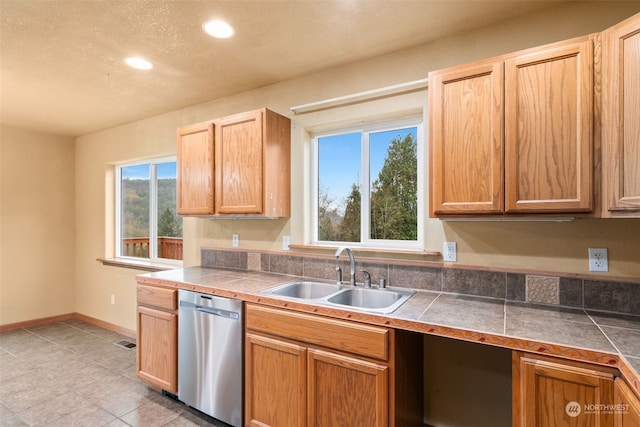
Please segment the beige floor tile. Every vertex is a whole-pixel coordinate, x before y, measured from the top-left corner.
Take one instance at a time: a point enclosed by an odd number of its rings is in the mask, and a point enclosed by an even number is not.
[[[85,426],[89,427],[106,426],[110,427],[133,426],[150,427],[155,426],[215,426],[226,427],[226,425],[161,394],[136,376],[136,350],[123,348],[114,343],[121,341],[136,342],[131,338],[73,319],[66,321],[32,328],[0,333],[0,426],[47,426],[56,427]]]

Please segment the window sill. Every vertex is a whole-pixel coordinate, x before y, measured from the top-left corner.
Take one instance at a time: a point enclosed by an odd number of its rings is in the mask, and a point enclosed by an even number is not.
[[[97,261],[101,262],[103,265],[110,266],[133,269],[152,272],[176,269],[181,268],[181,264],[169,264],[144,260],[136,260],[124,258],[98,258]]]
[[[441,252],[432,251],[401,249],[382,249],[362,247],[351,247],[354,253],[388,254],[406,255],[432,257],[440,257],[442,256]],[[291,244],[288,246],[292,249],[309,250],[319,250],[334,251],[340,246],[331,246],[299,244]]]

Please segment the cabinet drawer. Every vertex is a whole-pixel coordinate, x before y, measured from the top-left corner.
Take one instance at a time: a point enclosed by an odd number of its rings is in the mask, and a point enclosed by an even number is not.
[[[137,301],[138,305],[145,305],[170,310],[177,310],[177,290],[138,284],[137,287]]]
[[[389,360],[389,330],[387,329],[317,316],[248,304],[246,314],[246,325],[248,329],[295,340],[382,360]]]

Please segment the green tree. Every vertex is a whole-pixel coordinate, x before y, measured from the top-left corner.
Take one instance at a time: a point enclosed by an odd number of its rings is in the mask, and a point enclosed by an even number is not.
[[[319,187],[318,202],[318,240],[334,241],[337,240],[336,221],[338,216],[334,208],[330,208],[333,201],[329,196],[325,187],[321,186]]]
[[[361,222],[361,194],[359,186],[353,183],[351,192],[347,198],[344,216],[340,224],[339,231],[338,241],[356,242],[360,242]]]
[[[403,140],[399,137],[391,141],[383,166],[376,180],[372,183],[371,200],[371,235],[372,239],[417,240],[417,143],[413,134],[408,134]]]
[[[157,225],[158,227],[158,237],[182,237],[182,222],[180,218],[176,216],[175,212],[169,207],[165,207],[159,216]]]

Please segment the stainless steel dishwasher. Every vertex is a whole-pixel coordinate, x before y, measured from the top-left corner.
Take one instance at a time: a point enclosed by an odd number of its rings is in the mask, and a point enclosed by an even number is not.
[[[242,301],[224,298],[179,289],[178,347],[178,398],[185,403],[215,418],[237,427],[242,426],[243,404],[243,328]]]

